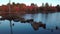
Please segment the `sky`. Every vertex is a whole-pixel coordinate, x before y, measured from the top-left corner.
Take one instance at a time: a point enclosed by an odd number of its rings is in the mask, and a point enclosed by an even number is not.
[[[60,6],[60,0],[11,0],[11,4],[12,2],[19,3],[25,3],[26,5],[30,5],[32,3],[37,4],[39,6],[43,5],[42,4],[42,3],[46,4],[44,3],[49,3],[49,5],[52,4],[52,6],[56,6],[58,3]],[[1,4],[5,5],[10,2],[8,1],[10,0],[0,0],[0,5],[3,5]]]

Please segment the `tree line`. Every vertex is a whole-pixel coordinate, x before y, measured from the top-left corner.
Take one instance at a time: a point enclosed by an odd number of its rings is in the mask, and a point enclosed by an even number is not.
[[[48,3],[45,4],[45,7],[43,2],[42,4],[43,5],[39,7],[35,4],[33,3],[32,2],[30,6],[25,5],[27,4],[22,3],[18,3],[16,4],[13,2],[12,4],[8,3],[9,4],[0,6],[0,14],[3,13],[8,13],[9,11],[9,5],[10,7],[10,12],[11,14],[15,13],[24,14],[26,13],[29,14],[42,13],[49,13],[60,12],[60,6],[59,5],[55,6],[50,5],[50,7]]]

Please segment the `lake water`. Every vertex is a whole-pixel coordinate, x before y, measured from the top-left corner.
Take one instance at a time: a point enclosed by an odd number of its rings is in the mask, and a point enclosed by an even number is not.
[[[41,13],[35,14],[26,14],[23,16],[21,16],[27,20],[28,19],[34,19],[35,22],[41,22],[45,24],[46,24],[46,29],[43,29],[42,27],[38,28],[40,29],[35,31],[31,25],[30,23],[24,23],[11,21],[13,25],[14,22],[14,26],[12,26],[12,30],[13,34],[55,34],[60,34],[60,13],[56,13],[58,12],[54,13],[44,14]],[[0,34],[12,34],[11,32],[10,23],[8,20],[1,21],[0,19]],[[56,25],[59,29],[57,31],[56,29]],[[53,32],[51,32],[51,29],[53,29]]]

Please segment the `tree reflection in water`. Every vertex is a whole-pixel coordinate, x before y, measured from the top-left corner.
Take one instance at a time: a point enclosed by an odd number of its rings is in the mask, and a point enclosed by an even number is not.
[[[13,34],[13,30],[11,20],[10,23],[11,34]]]
[[[10,32],[11,30],[11,34],[13,34],[13,28],[12,28],[15,24],[11,22],[12,19],[15,23],[16,22],[20,21],[22,23],[30,23],[33,28],[36,32],[37,29],[38,31],[41,26],[42,28],[46,29],[46,24],[44,24],[41,22],[35,22],[34,19],[30,19],[26,20],[23,18],[18,18],[18,20],[16,19],[4,18],[0,18],[0,20],[6,20],[6,19],[10,21],[10,28],[11,28]],[[56,25],[56,30],[59,29]],[[51,32],[53,32],[53,29],[51,29]]]

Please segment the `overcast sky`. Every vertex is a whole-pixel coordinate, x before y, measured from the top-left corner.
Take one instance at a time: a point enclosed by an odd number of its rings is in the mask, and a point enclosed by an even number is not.
[[[43,3],[49,2],[47,3],[54,5],[52,6],[57,6],[55,5],[60,4],[60,0],[11,0],[11,4],[12,2],[19,3],[25,3],[26,5],[30,5],[31,3],[38,4],[36,5],[41,6],[42,2]],[[0,0],[0,5],[4,4],[5,5],[10,1],[8,0]]]

